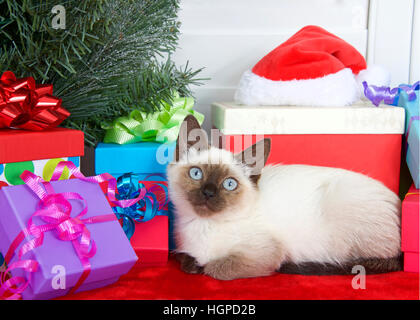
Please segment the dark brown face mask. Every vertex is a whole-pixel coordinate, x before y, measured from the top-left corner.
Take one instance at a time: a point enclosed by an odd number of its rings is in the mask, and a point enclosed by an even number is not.
[[[184,190],[188,200],[194,208],[197,214],[203,216],[209,216],[220,212],[231,206],[233,206],[239,201],[243,194],[244,190],[243,186],[238,181],[239,179],[235,178],[234,174],[230,171],[228,165],[218,164],[214,165],[204,164],[183,168],[179,184]]]

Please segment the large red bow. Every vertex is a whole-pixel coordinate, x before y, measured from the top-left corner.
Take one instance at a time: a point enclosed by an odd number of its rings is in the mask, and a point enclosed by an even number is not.
[[[9,71],[5,71],[0,78],[0,128],[8,127],[39,131],[57,126],[71,114],[61,106],[61,100],[53,96],[53,85],[37,85],[32,77],[17,79],[13,72]]]

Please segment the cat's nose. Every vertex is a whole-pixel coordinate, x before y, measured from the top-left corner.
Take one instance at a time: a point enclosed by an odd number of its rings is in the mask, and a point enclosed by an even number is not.
[[[207,199],[211,198],[215,196],[217,192],[217,188],[214,184],[210,183],[203,185],[201,192],[202,190],[202,193],[206,198]]]

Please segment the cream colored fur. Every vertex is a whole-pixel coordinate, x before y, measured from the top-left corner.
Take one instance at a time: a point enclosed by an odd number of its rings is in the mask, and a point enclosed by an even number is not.
[[[198,152],[193,149],[177,163],[172,163],[168,169],[168,176],[170,197],[176,208],[175,229],[179,238],[178,251],[186,253],[195,258],[201,266],[230,255],[242,255],[252,262],[252,272],[244,276],[268,275],[279,268],[281,264],[287,261],[298,263],[307,261],[316,262],[342,263],[357,258],[384,258],[398,256],[400,249],[400,200],[396,195],[381,183],[364,175],[341,169],[300,165],[286,165],[268,166],[263,169],[257,188],[248,179],[249,171],[243,164],[235,162],[233,155],[229,152],[212,147],[207,151]],[[230,166],[237,176],[238,181],[246,190],[241,202],[235,207],[209,217],[199,217],[187,200],[183,188],[175,183],[180,172],[180,166],[189,166],[201,163],[222,163]]]

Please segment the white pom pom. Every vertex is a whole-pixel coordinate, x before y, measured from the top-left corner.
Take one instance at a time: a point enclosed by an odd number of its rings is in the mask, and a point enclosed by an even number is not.
[[[363,89],[363,86],[362,84],[364,80],[365,81],[370,85],[381,86],[389,86],[391,78],[390,72],[388,70],[381,66],[377,65],[370,65],[364,70],[360,71],[358,75],[357,74],[356,79],[359,84]]]

